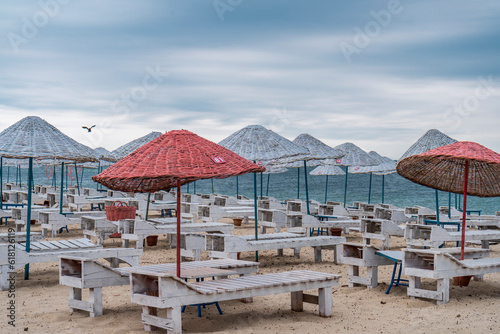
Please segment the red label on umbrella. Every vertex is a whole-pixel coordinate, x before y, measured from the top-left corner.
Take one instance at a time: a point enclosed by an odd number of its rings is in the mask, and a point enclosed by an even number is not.
[[[358,170],[359,168],[360,167],[355,167],[354,170]]]
[[[258,167],[259,166],[262,166],[263,165],[262,161],[261,161],[257,162]]]
[[[224,158],[216,156],[214,156],[210,158],[216,163],[219,164],[225,163],[227,161]]]
[[[341,163],[341,159],[336,159],[336,163],[338,164]]]

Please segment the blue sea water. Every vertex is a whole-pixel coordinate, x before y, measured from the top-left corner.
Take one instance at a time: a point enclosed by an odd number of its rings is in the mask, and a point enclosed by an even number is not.
[[[419,205],[435,209],[436,205],[435,190],[414,183],[396,174],[391,174],[384,177],[385,182],[384,202],[401,207]],[[306,200],[304,168],[294,168],[280,174],[274,174],[264,175],[257,174],[257,189],[258,195],[268,195],[281,200],[298,198]],[[252,198],[254,191],[253,173],[237,177],[231,177],[226,179],[202,180],[183,186],[183,192],[193,193],[195,189],[197,193],[216,193],[236,196],[237,193]],[[347,203],[358,201],[368,202],[369,188],[369,174],[348,174]],[[483,198],[467,196],[467,209],[482,210],[482,214],[495,214],[496,211],[500,211],[500,198]],[[321,202],[325,202],[325,194],[326,176],[314,176],[308,175],[309,198]],[[328,176],[328,200],[333,201],[343,202],[344,194],[345,176]],[[382,176],[372,175],[371,203],[382,203]],[[53,176],[49,179],[51,172],[50,168],[39,167],[34,169],[34,178],[35,184],[53,184]],[[440,206],[446,206],[451,198],[451,206],[462,206],[462,196],[439,191],[438,201]],[[91,180],[91,176],[97,174],[97,169],[84,169],[83,174],[79,174],[81,182],[84,187],[97,187],[96,183]],[[3,167],[3,181],[16,182],[16,167]],[[71,175],[65,176],[65,181],[68,185],[77,184],[73,168]],[[27,169],[21,169],[21,179],[24,184],[27,180]],[[55,171],[57,185],[60,186],[60,169],[58,166]],[[308,167],[308,172],[313,169]],[[297,180],[299,176],[299,188]]]

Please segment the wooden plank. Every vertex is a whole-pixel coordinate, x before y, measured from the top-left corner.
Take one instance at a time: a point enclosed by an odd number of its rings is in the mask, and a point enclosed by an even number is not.
[[[303,294],[303,302],[307,303],[314,304],[318,305],[319,303],[319,296],[315,295],[307,294]]]
[[[71,248],[66,245],[66,244],[59,242],[61,241],[57,241],[53,240],[55,241],[51,241],[49,242],[60,249],[68,249]]]
[[[142,313],[142,322],[145,324],[165,329],[168,331],[173,331],[172,320],[163,318],[156,316],[143,313]]]

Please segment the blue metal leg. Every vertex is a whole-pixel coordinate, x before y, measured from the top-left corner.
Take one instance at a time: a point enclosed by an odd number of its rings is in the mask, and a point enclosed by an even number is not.
[[[220,315],[223,315],[223,313],[220,307],[218,302],[215,302],[215,304],[218,310]]]
[[[389,294],[390,291],[394,283],[394,279],[397,267],[397,262],[394,264],[393,271],[391,278],[391,281],[387,290],[386,290],[385,294]]]

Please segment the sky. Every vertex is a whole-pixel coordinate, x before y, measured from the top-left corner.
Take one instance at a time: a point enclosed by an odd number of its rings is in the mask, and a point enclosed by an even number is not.
[[[474,2],[466,0],[314,1],[209,0],[205,1],[127,0],[113,1],[42,0],[38,1],[4,1],[0,3],[0,131],[27,116],[36,114],[81,143],[110,150],[151,132],[187,129],[215,142],[250,124],[260,124],[292,140],[301,133],[308,133],[332,146],[350,142],[397,160],[427,129],[436,128],[455,139],[475,141],[499,152],[500,96],[500,2],[496,0]],[[96,124],[90,133],[80,127]]]

